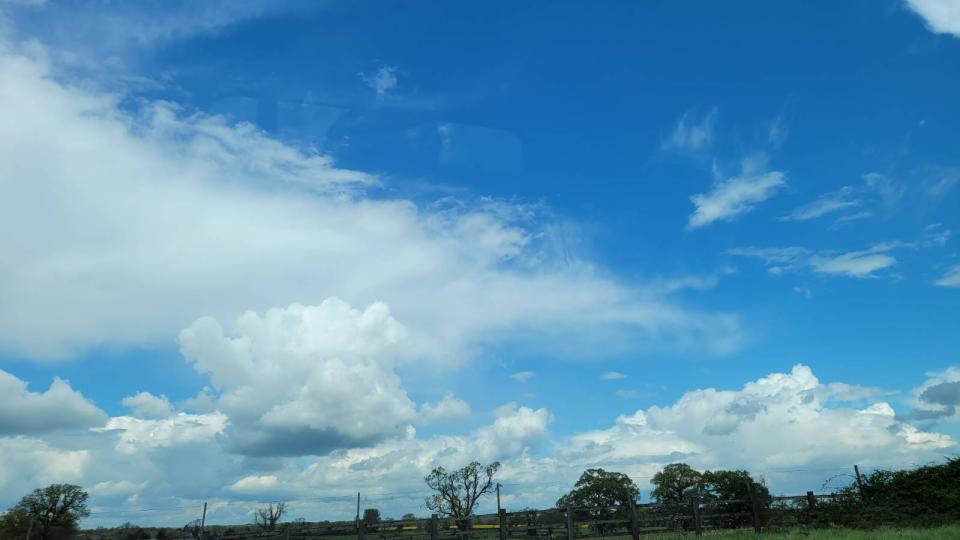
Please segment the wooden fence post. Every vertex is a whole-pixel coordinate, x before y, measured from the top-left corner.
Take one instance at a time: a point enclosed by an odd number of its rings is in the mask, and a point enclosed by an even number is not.
[[[698,537],[702,535],[702,527],[699,496],[694,495],[690,501],[691,511],[691,515],[693,523],[693,529]]]
[[[430,540],[438,540],[439,531],[438,530],[438,518],[437,514],[432,514],[430,520],[429,526],[429,530]]]
[[[507,540],[507,535],[508,531],[507,529],[508,525],[507,521],[506,510],[502,508],[498,509],[499,525],[499,536],[500,540]]]
[[[207,502],[204,502],[199,533],[199,540],[203,540],[204,537],[205,519],[207,511]]]
[[[747,481],[747,486],[748,502],[750,506],[751,521],[755,531],[758,534],[762,532],[762,525],[760,520],[758,504],[753,491],[753,480],[748,478]]]
[[[863,488],[862,478],[859,469],[858,465],[854,465],[855,476],[857,485],[858,485],[858,489],[860,496],[861,502],[865,502],[864,486]]]
[[[630,522],[629,524],[630,528],[630,533],[632,537],[632,540],[639,540],[639,531],[637,513],[636,508],[635,501],[631,498],[629,502]]]
[[[575,527],[574,508],[573,506],[566,506],[566,518],[567,540],[574,540],[576,533]]]
[[[812,491],[807,491],[806,496],[811,525],[813,525],[815,520],[816,516],[817,499]]]

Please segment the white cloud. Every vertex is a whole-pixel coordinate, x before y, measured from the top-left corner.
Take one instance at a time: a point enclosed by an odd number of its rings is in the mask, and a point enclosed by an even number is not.
[[[960,1],[956,0],[905,0],[907,7],[922,17],[927,27],[933,32],[951,34],[955,37],[960,37]]]
[[[849,252],[834,256],[815,256],[810,259],[811,266],[815,272],[829,274],[844,275],[857,278],[871,277],[878,271],[895,265],[898,261],[892,256],[885,253],[878,253],[868,250],[864,251]]]
[[[275,492],[280,485],[277,475],[251,475],[242,478],[231,485],[228,489],[232,491],[244,493]]]
[[[378,98],[382,98],[390,91],[396,88],[398,83],[397,73],[398,68],[394,66],[382,66],[372,75],[361,73],[361,77],[368,86],[375,91]]]
[[[708,192],[693,195],[690,199],[697,209],[689,217],[687,229],[694,229],[707,226],[717,221],[732,221],[742,214],[750,212],[760,203],[775,195],[778,190],[786,184],[784,172],[772,171],[765,173],[732,177],[715,183]]]
[[[164,418],[173,414],[173,407],[169,400],[164,396],[155,396],[148,392],[139,392],[137,394],[123,398],[122,403],[124,406],[132,410],[134,416],[140,418]]]
[[[180,112],[166,104],[148,104],[133,114],[119,109],[116,96],[61,85],[45,63],[15,53],[0,47],[0,117],[18,120],[0,123],[0,232],[0,327],[0,349],[36,358],[65,358],[96,345],[161,344],[202,314],[229,321],[248,308],[260,310],[297,301],[315,302],[334,294],[361,306],[379,300],[386,301],[410,329],[406,357],[458,363],[491,341],[520,340],[571,354],[599,350],[590,340],[601,339],[607,351],[640,343],[723,352],[735,347],[740,332],[733,315],[691,312],[613,276],[570,251],[561,237],[569,227],[555,227],[543,217],[529,218],[526,209],[492,201],[421,207],[406,199],[366,198],[363,192],[379,180],[367,174],[337,168],[331,158],[290,148],[245,125],[233,126],[219,118]]]
[[[546,437],[548,424],[554,419],[552,415],[546,408],[534,409],[524,406],[518,406],[514,403],[508,403],[498,408],[495,413],[495,420],[491,425],[480,428],[474,433],[476,450],[479,456],[485,460],[493,460],[503,456],[512,456],[534,446]]]
[[[603,372],[600,376],[600,380],[621,380],[627,378],[627,375],[620,372],[614,371]]]
[[[145,450],[168,448],[197,443],[209,443],[224,431],[229,422],[227,416],[219,412],[197,415],[181,413],[162,419],[146,419],[127,416],[111,417],[104,427],[91,429],[96,432],[117,433],[116,450],[123,454],[133,454]]]
[[[777,470],[782,468],[844,466],[857,462],[886,466],[903,466],[933,458],[957,445],[946,435],[924,432],[907,423],[897,420],[891,407],[881,400],[862,407],[850,406],[845,402],[873,398],[877,392],[847,385],[839,386],[821,384],[808,367],[798,364],[788,373],[774,373],[734,391],[706,389],[687,392],[675,404],[664,407],[655,406],[618,419],[612,428],[576,434],[560,456],[581,463],[614,466],[625,472],[643,476],[669,462],[684,461],[701,468],[745,468],[757,474],[764,474],[775,490],[797,480],[798,474],[788,475]]]
[[[897,205],[905,193],[905,188],[893,180],[878,173],[873,172],[863,175],[862,179],[864,183],[860,186],[842,186],[839,190],[823,194],[812,202],[794,209],[790,214],[780,217],[780,221],[804,221],[818,218],[830,214],[879,205],[891,209]],[[873,212],[869,210],[861,210],[836,217],[835,224],[840,225],[873,216]]]
[[[405,427],[416,418],[416,410],[393,369],[394,349],[406,334],[405,328],[392,317],[386,304],[375,303],[361,311],[336,298],[329,298],[317,306],[293,305],[285,309],[274,308],[261,315],[250,311],[239,318],[229,334],[212,318],[202,318],[181,333],[180,341],[184,356],[201,372],[209,375],[213,386],[220,394],[216,406],[230,417],[231,425],[228,434],[238,451],[260,455],[322,454],[335,448],[369,444],[389,435],[401,435]]]
[[[858,278],[867,278],[876,277],[879,271],[895,266],[898,261],[891,253],[896,250],[943,247],[951,235],[951,231],[936,224],[926,228],[923,239],[910,242],[899,241],[881,242],[862,250],[842,252],[834,250],[825,250],[817,251],[800,247],[775,247],[771,248],[745,247],[736,248],[726,251],[731,255],[761,259],[768,267],[768,272],[775,275],[806,270],[811,270],[817,273]]]
[[[877,196],[881,204],[887,208],[891,208],[898,204],[905,193],[905,188],[900,184],[884,175],[874,172],[864,174],[862,178],[867,189],[872,190]]]
[[[960,264],[957,264],[949,269],[938,279],[934,283],[935,285],[943,287],[960,287]]]
[[[938,372],[929,372],[925,381],[920,385],[912,390],[912,398],[910,403],[914,409],[905,417],[917,421],[930,421],[949,420],[960,421],[960,367],[952,366]]]
[[[522,382],[526,382],[530,380],[535,377],[535,373],[531,371],[522,371],[514,373],[509,376],[517,381]]]
[[[31,392],[25,382],[4,370],[0,370],[0,435],[34,433],[69,428],[83,428],[101,425],[106,421],[106,414],[70,386],[68,382],[55,377],[46,392]]]
[[[960,172],[956,169],[951,169],[940,172],[937,179],[929,183],[926,189],[927,195],[934,200],[942,200],[953,190],[956,185],[960,184]]]
[[[469,405],[464,401],[455,397],[452,393],[448,393],[439,401],[435,403],[425,403],[420,406],[420,420],[426,422],[439,422],[463,419],[469,417],[471,411]]]
[[[128,496],[136,493],[142,490],[145,486],[146,482],[137,483],[126,480],[117,480],[115,481],[106,481],[100,482],[86,489],[90,495],[98,499],[107,497],[120,496]]]
[[[2,506],[6,508],[22,496],[39,487],[49,483],[76,482],[82,479],[91,461],[91,454],[87,449],[67,450],[52,446],[42,439],[19,436],[15,437],[0,437],[0,474],[0,502],[9,503]]]
[[[764,261],[770,273],[775,275],[809,269],[818,273],[840,275],[859,278],[874,277],[875,272],[895,265],[897,261],[893,256],[872,249],[842,253],[830,251],[817,252],[800,247],[766,248],[745,247],[732,249],[727,252],[732,255],[758,258]]]
[[[703,115],[699,115],[694,111],[688,111],[678,120],[670,137],[662,143],[663,149],[701,150],[712,146],[714,126],[717,114],[717,108],[712,108]]]
[[[418,509],[426,490],[422,479],[434,466],[459,467],[474,459],[503,461],[499,481],[510,484],[511,504],[546,507],[569,488],[586,467],[601,467],[626,472],[647,490],[650,477],[668,462],[685,461],[699,468],[745,468],[766,478],[773,491],[796,493],[819,486],[827,475],[822,469],[905,465],[939,459],[957,447],[948,435],[923,430],[894,414],[882,391],[839,382],[821,383],[807,366],[798,365],[786,373],[773,373],[734,390],[708,388],[689,391],[676,401],[618,417],[610,427],[552,438],[548,429],[552,420],[551,412],[510,403],[496,409],[492,422],[463,435],[437,435],[423,438],[409,425],[397,436],[315,457],[250,458],[231,454],[224,414],[178,415],[156,421],[119,416],[110,420],[110,429],[98,429],[83,437],[71,436],[56,444],[34,439],[0,437],[0,461],[13,467],[0,468],[0,503],[8,504],[46,478],[59,478],[95,488],[99,505],[106,496],[113,517],[98,517],[96,522],[129,520],[123,511],[145,506],[172,509],[151,514],[156,523],[178,525],[193,519],[198,505],[209,499],[213,523],[234,523],[247,518],[254,500],[290,500],[293,515],[319,515],[328,518],[351,517],[357,489],[383,512],[397,515]],[[960,377],[949,371],[933,374],[915,394],[917,400],[928,389]],[[941,402],[947,397],[942,388],[926,395]],[[493,507],[493,499],[481,501],[483,512]]]
[[[796,208],[788,215],[780,217],[781,221],[801,221],[813,219],[824,215],[859,206],[864,202],[856,198],[856,192],[851,186],[845,186],[838,191],[822,195],[816,200],[806,205]]]

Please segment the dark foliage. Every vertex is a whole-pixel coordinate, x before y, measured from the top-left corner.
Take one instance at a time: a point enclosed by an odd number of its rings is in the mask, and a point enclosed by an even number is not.
[[[838,490],[836,498],[819,503],[813,512],[807,511],[807,519],[818,525],[837,525],[872,528],[881,525],[914,526],[933,526],[960,521],[960,459],[952,458],[942,464],[924,466],[916,469],[899,471],[879,470],[863,477],[863,497],[856,482]]]
[[[23,498],[19,502],[0,517],[0,539],[26,539],[28,529],[32,532],[29,540],[65,540],[71,538],[77,533],[79,520],[89,514],[87,507],[88,494],[78,486],[69,484],[52,484],[44,488],[37,489]]]

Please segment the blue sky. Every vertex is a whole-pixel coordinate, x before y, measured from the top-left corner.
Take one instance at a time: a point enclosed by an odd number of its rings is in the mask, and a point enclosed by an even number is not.
[[[812,4],[807,2],[467,3],[54,2],[0,2],[0,262],[0,459],[13,473],[0,476],[0,504],[9,505],[40,481],[73,481],[91,490],[95,522],[188,522],[198,501],[214,501],[214,522],[244,522],[258,502],[288,500],[304,518],[348,516],[352,492],[391,514],[422,513],[423,476],[435,463],[454,467],[472,459],[502,460],[507,506],[548,506],[590,465],[623,470],[649,492],[649,477],[667,462],[749,469],[778,492],[806,491],[848,467],[910,466],[957,453],[960,268],[955,232],[960,228],[960,76],[960,3],[925,0]],[[204,474],[185,473],[185,457]]]

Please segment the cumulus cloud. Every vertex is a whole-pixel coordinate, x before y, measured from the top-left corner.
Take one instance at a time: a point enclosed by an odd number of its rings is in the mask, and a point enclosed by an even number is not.
[[[714,126],[717,114],[717,109],[713,108],[699,116],[696,111],[688,111],[679,118],[669,138],[663,142],[662,148],[673,150],[700,150],[712,146]]]
[[[732,390],[707,388],[691,390],[675,402],[641,409],[617,418],[609,427],[552,438],[549,429],[553,416],[548,410],[509,403],[494,410],[492,422],[465,434],[422,437],[408,424],[399,434],[370,444],[339,449],[317,456],[254,458],[232,454],[225,414],[191,415],[182,413],[163,419],[112,418],[107,429],[98,429],[83,437],[69,437],[57,444],[22,437],[0,438],[0,462],[15,464],[0,470],[0,503],[12,504],[11,496],[33,488],[37,478],[59,478],[95,488],[99,497],[107,497],[118,524],[128,518],[122,511],[146,506],[172,509],[151,515],[157,523],[176,525],[193,519],[197,501],[211,500],[212,520],[234,522],[248,516],[254,500],[291,500],[297,514],[348,518],[358,489],[384,512],[399,514],[417,508],[424,495],[423,477],[435,466],[457,468],[474,459],[502,461],[501,482],[512,484],[507,492],[517,504],[546,507],[571,486],[586,467],[602,467],[626,472],[646,489],[651,476],[667,463],[683,460],[698,468],[741,467],[764,476],[776,492],[802,492],[817,486],[831,473],[815,472],[859,463],[863,466],[901,466],[938,459],[957,447],[948,435],[923,430],[896,415],[880,390],[839,382],[821,382],[807,366],[797,365],[787,372],[770,374]],[[948,370],[931,376],[914,394],[942,402],[954,396],[940,384],[960,380],[958,372]],[[810,473],[784,472],[810,468]],[[494,503],[485,499],[483,512]]]
[[[139,392],[137,394],[123,398],[122,403],[124,406],[132,410],[134,416],[140,418],[164,418],[170,416],[173,412],[173,406],[165,395],[156,396],[148,392]]]
[[[955,447],[955,442],[946,435],[921,431],[908,423],[897,420],[889,404],[878,400],[858,407],[848,402],[876,398],[876,391],[845,385],[822,384],[807,366],[797,365],[788,373],[774,373],[747,384],[739,390],[702,389],[686,393],[673,405],[652,407],[619,417],[613,427],[574,435],[561,455],[582,463],[615,465],[621,470],[642,475],[672,461],[684,461],[701,468],[744,468],[773,479],[782,478],[777,469],[809,466],[814,463],[824,466],[869,462],[884,465],[906,465]]]
[[[392,366],[396,346],[406,335],[404,327],[392,317],[386,304],[375,303],[362,310],[355,309],[339,299],[330,298],[316,306],[293,305],[269,310],[262,315],[252,312],[243,314],[227,333],[213,318],[200,319],[181,333],[180,342],[184,356],[201,372],[209,375],[213,386],[219,393],[216,406],[230,417],[229,435],[238,451],[258,455],[276,455],[321,454],[340,447],[366,445],[388,436],[403,434],[404,427],[416,418],[416,407],[408,397]]]
[[[469,416],[471,411],[469,405],[464,401],[455,397],[452,393],[448,393],[439,401],[435,403],[425,403],[420,406],[420,418],[422,422],[439,422],[463,419]]]
[[[204,314],[228,321],[247,309],[263,310],[297,300],[311,302],[336,294],[358,305],[385,300],[409,326],[408,356],[460,363],[482,344],[513,339],[552,345],[560,351],[595,351],[589,336],[601,336],[606,346],[635,347],[635,343],[725,351],[736,341],[738,321],[732,315],[691,311],[635,285],[623,282],[569,250],[556,251],[568,227],[554,227],[546,216],[529,217],[526,207],[488,201],[419,206],[408,200],[364,195],[381,180],[368,174],[338,168],[329,157],[283,145],[246,125],[231,125],[221,118],[179,110],[170,104],[148,103],[132,111],[119,107],[118,96],[61,84],[48,64],[4,46],[0,50],[0,117],[27,120],[0,122],[0,193],[0,297],[0,349],[35,358],[64,358],[95,345],[157,344]]]
[[[906,6],[920,16],[924,21],[928,29],[935,33],[950,34],[960,39],[960,1],[954,0],[905,0]]]
[[[0,501],[4,502],[4,509],[15,503],[16,499],[38,487],[50,483],[77,482],[84,478],[91,460],[90,452],[84,448],[75,450],[56,448],[43,439],[20,436],[0,438],[0,472]]]
[[[750,212],[760,203],[774,196],[778,190],[786,184],[784,171],[771,171],[759,174],[738,176],[715,182],[709,191],[691,196],[690,200],[696,207],[694,212],[689,216],[687,229],[696,229],[711,225],[717,221],[731,221],[743,214]]]
[[[5,371],[0,370],[0,435],[35,433],[68,428],[84,428],[102,425],[106,419],[106,414],[70,386],[69,383],[59,378],[54,378],[46,392],[33,392],[28,389],[26,382]]]
[[[943,287],[960,287],[960,263],[950,268],[938,279],[934,283],[935,285]]]
[[[200,415],[181,413],[162,419],[148,419],[125,416],[111,417],[103,427],[93,429],[93,431],[117,434],[116,450],[123,454],[134,454],[140,451],[174,447],[196,443],[208,443],[224,431],[229,422],[227,416],[219,412]]]
[[[960,414],[957,409],[960,405],[960,368],[954,366],[939,372],[927,373],[927,379],[912,391],[913,398],[911,403],[914,408],[905,418],[921,421],[933,421],[947,419],[960,420]]]

